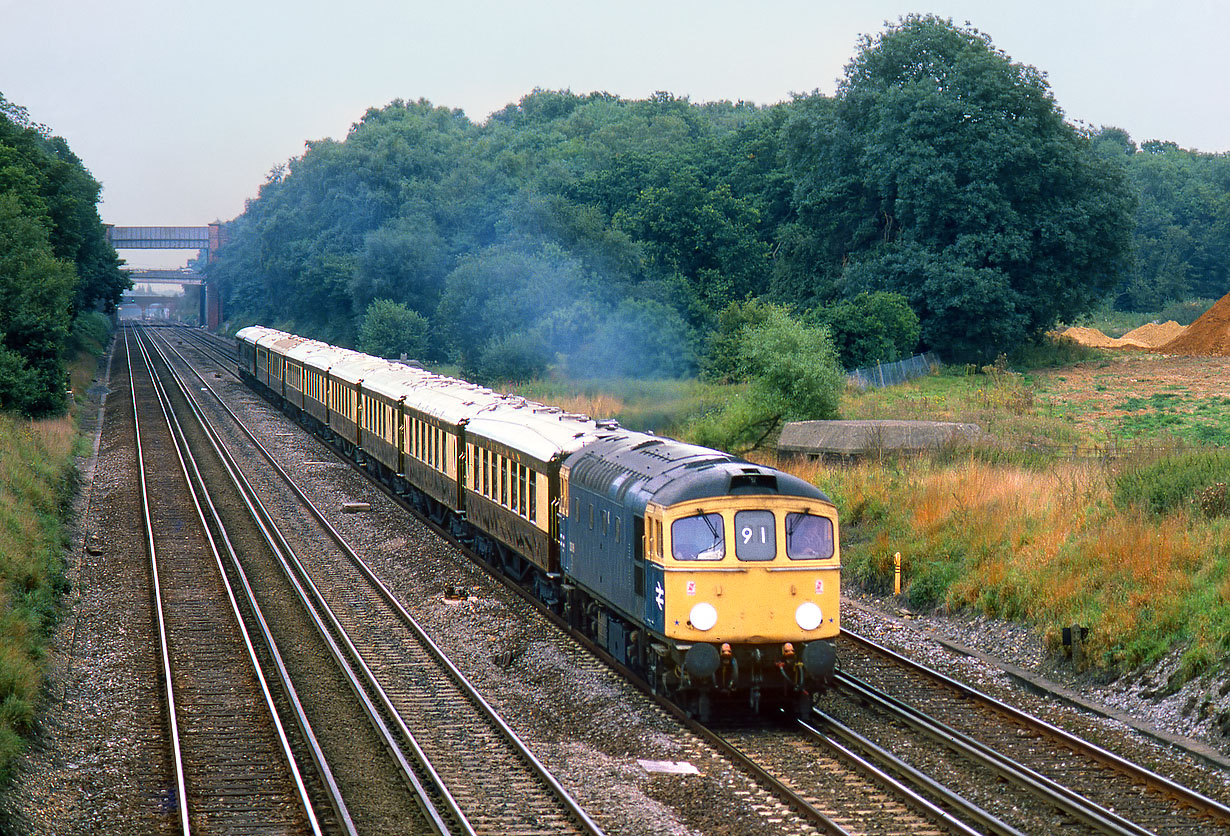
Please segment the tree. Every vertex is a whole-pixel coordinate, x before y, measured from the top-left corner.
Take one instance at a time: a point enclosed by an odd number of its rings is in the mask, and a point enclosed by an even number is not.
[[[71,323],[70,309],[77,277],[71,264],[54,258],[45,222],[31,217],[15,194],[3,193],[0,197],[0,409],[13,410],[35,417],[61,413],[65,407],[63,349]]]
[[[840,397],[845,381],[827,327],[808,325],[793,317],[782,307],[773,307],[764,312],[759,322],[744,329],[740,350],[740,367],[749,382],[745,393],[731,400],[721,411],[706,416],[691,429],[696,442],[735,452],[744,452],[760,447],[779,432],[785,422],[795,420],[831,419],[837,417]]]
[[[900,294],[877,291],[840,300],[832,306],[819,312],[819,318],[829,329],[841,363],[846,369],[855,369],[877,362],[894,362],[910,355],[918,343],[921,332],[919,319]]]
[[[1230,155],[1201,153],[1182,149],[1173,143],[1153,140],[1143,143],[1141,151],[1122,158],[1140,197],[1135,230],[1136,259],[1133,271],[1116,290],[1115,307],[1128,310],[1159,311],[1167,302],[1195,297],[1218,298],[1230,291]],[[1110,148],[1117,137],[1113,129],[1105,129],[1097,135],[1100,149]]]
[[[786,128],[799,222],[814,240],[793,242],[815,260],[795,262],[811,276],[792,279],[792,287],[814,286],[816,303],[878,289],[902,293],[922,322],[922,339],[950,360],[989,358],[1031,334],[1090,309],[1125,276],[1130,264],[1133,197],[1121,165],[1095,150],[1088,136],[1064,122],[1043,75],[1033,67],[1012,62],[982,33],[933,16],[910,15],[874,38],[864,36],[832,103],[802,103]]]
[[[404,355],[409,358],[422,358],[427,345],[428,333],[428,320],[403,304],[385,299],[377,299],[368,306],[358,330],[358,342],[361,351],[377,356],[395,359]]]

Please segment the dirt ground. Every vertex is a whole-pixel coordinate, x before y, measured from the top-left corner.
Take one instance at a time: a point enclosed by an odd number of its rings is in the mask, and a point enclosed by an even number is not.
[[[1194,411],[1204,400],[1230,397],[1230,357],[1164,355],[1121,348],[1111,353],[1109,357],[1049,371],[1031,373],[1038,388],[1038,399],[1041,404],[1050,404],[1058,414],[1060,410],[1072,413],[1079,428],[1094,433],[1110,431],[1118,419],[1139,411],[1124,401],[1129,398],[1145,398],[1159,394],[1176,395],[1176,409]],[[1230,415],[1230,405],[1223,411]]]

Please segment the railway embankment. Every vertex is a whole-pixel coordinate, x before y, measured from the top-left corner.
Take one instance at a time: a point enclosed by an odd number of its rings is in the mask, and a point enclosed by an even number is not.
[[[80,351],[70,370],[71,401],[68,414],[58,417],[33,420],[0,410],[0,582],[0,723],[0,792],[7,786],[29,736],[34,733],[46,670],[47,642],[60,611],[60,598],[70,588],[65,577],[65,544],[72,541],[71,523],[75,506],[89,494],[78,489],[90,479],[93,458],[90,451],[98,429],[99,405],[106,389],[101,382],[104,333],[87,334],[84,328],[75,335]]]

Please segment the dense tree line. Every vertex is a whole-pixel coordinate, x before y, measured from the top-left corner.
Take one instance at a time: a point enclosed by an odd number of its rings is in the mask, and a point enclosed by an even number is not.
[[[1135,262],[1115,292],[1114,305],[1122,310],[1159,311],[1167,302],[1192,298],[1216,299],[1230,292],[1230,154],[1212,154],[1182,149],[1172,142],[1149,140],[1138,146],[1124,130],[1114,127],[1101,129],[1093,138],[1098,150],[1125,168],[1139,198],[1134,239]]]
[[[1164,212],[1171,191],[1140,197],[1145,181],[1171,176],[1108,147],[1111,138],[1069,125],[1039,71],[1010,61],[984,34],[931,16],[911,16],[862,41],[835,96],[809,95],[768,107],[726,102],[698,104],[663,93],[639,101],[598,93],[537,90],[477,125],[456,110],[403,100],[367,112],[342,141],[310,142],[304,154],[274,169],[244,213],[230,224],[230,242],[210,270],[225,287],[232,321],[277,324],[329,340],[458,361],[466,372],[490,378],[536,375],[551,365],[574,375],[679,375],[701,372],[717,378],[747,377],[755,364],[741,347],[753,333],[766,345],[765,326],[789,333],[784,317],[826,336],[847,368],[931,347],[951,361],[987,359],[1110,298],[1141,305],[1146,287],[1161,298],[1227,282],[1215,275],[1210,225]],[[1227,186],[1210,181],[1212,169],[1191,169],[1193,199]],[[408,344],[389,343],[403,326]]]
[[[30,120],[27,111],[0,96],[0,407],[36,417],[64,411],[65,350],[75,316],[95,309],[112,311],[129,282],[119,268],[121,261],[105,239],[105,231],[96,209],[101,188],[63,139]]]

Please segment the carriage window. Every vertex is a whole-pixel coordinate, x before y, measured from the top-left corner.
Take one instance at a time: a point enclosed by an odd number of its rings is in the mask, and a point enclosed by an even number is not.
[[[736,556],[743,561],[772,560],[776,554],[776,536],[774,514],[770,511],[760,510],[738,511],[735,515]]]
[[[537,522],[537,501],[536,478],[536,471],[530,469],[528,476],[529,504],[529,513],[528,517],[531,522]]]
[[[720,514],[710,513],[680,519],[672,522],[672,556],[678,560],[721,560],[725,555],[723,520]]]
[[[791,559],[822,559],[832,557],[834,553],[833,523],[829,518],[805,513],[788,513],[786,517],[786,544],[787,556]]]

